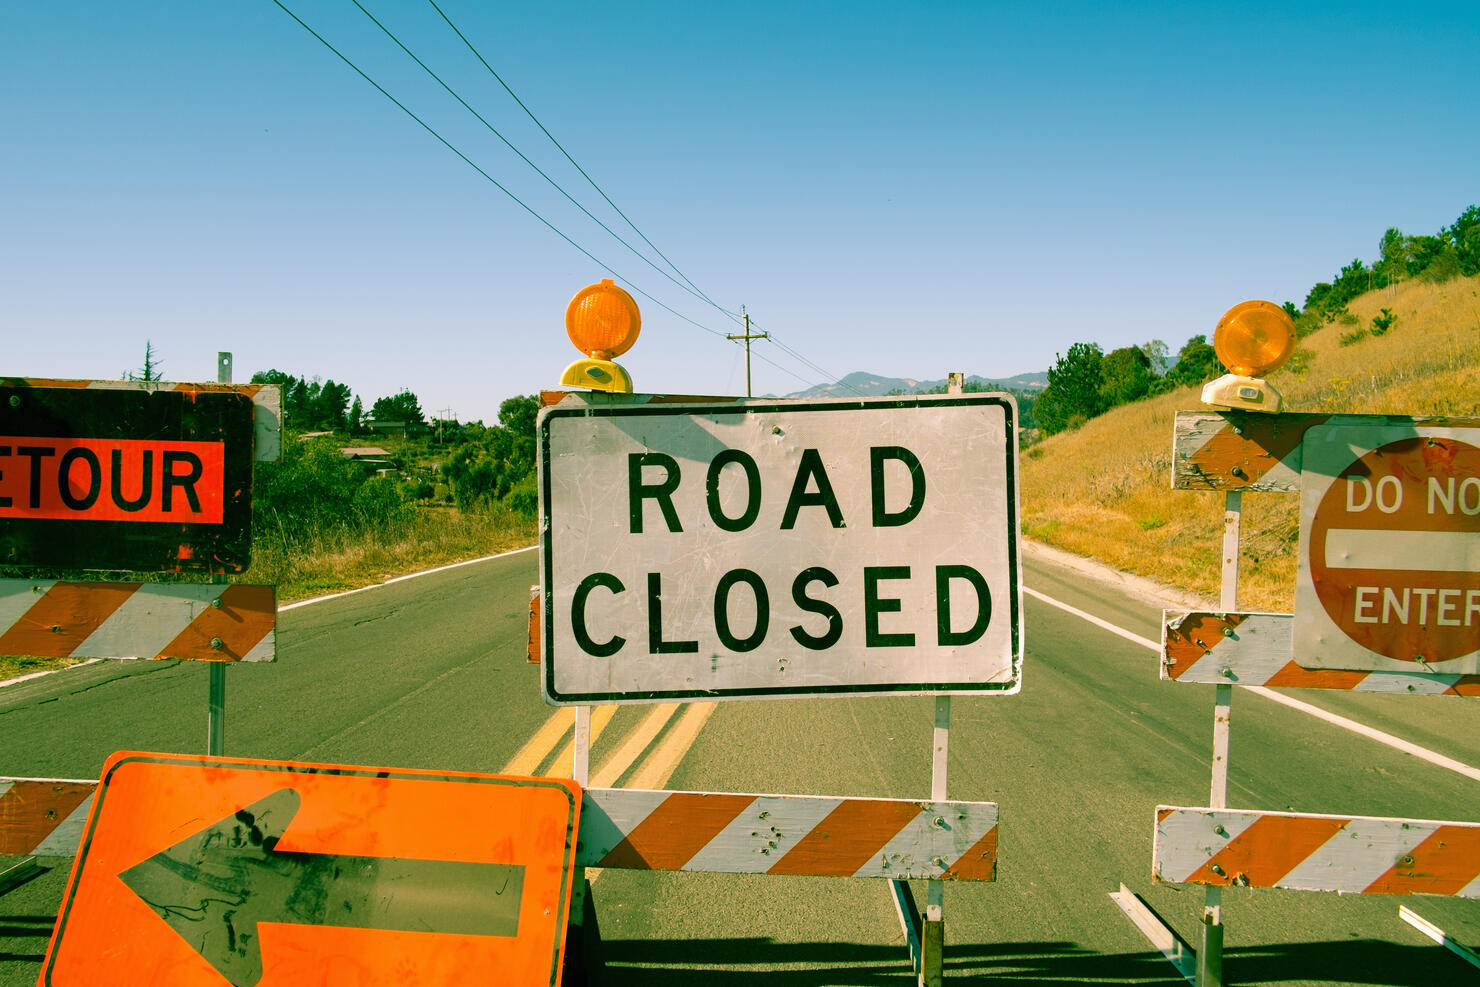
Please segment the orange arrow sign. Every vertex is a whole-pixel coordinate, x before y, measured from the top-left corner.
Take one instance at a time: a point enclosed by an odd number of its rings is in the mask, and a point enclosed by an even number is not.
[[[575,784],[558,780],[119,752],[107,762],[43,970],[43,984],[262,985],[350,980],[365,984],[436,984],[474,981],[497,969],[500,983],[545,984],[558,982],[580,798]]]

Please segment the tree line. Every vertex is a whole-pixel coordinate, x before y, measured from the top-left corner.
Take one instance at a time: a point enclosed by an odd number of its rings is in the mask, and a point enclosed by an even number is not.
[[[1117,406],[1187,386],[1198,386],[1225,373],[1205,335],[1193,335],[1172,360],[1167,345],[1159,339],[1106,352],[1095,342],[1077,342],[1048,369],[1048,384],[1033,405],[1033,421],[1047,435],[1073,428]],[[1347,304],[1359,295],[1404,280],[1423,278],[1437,283],[1480,273],[1480,206],[1471,205],[1451,224],[1434,235],[1411,236],[1394,227],[1387,230],[1379,241],[1379,259],[1369,266],[1356,258],[1328,282],[1320,282],[1311,288],[1301,308],[1288,301],[1283,304],[1303,336],[1347,315]],[[1391,324],[1393,316],[1384,309],[1384,332]]]
[[[346,384],[302,377],[274,369],[253,374],[251,382],[279,385],[283,395],[283,454],[277,462],[257,463],[253,495],[254,527],[292,542],[332,529],[386,530],[411,518],[417,500],[432,500],[439,489],[462,510],[508,510],[527,519],[536,515],[535,421],[538,404],[534,396],[513,397],[501,403],[498,423],[427,420],[416,395],[408,390],[377,399],[368,412]],[[340,451],[345,438],[369,433],[370,422],[399,422],[409,441],[391,461],[400,474],[374,472]]]
[[[309,379],[273,369],[252,374],[251,383],[276,385],[281,389],[283,402],[283,429],[297,431],[338,431],[356,434],[363,432],[371,421],[401,421],[409,431],[425,424],[426,420],[418,398],[408,390],[376,399],[367,415],[360,397],[352,394],[349,386],[330,379],[321,381],[316,377]]]

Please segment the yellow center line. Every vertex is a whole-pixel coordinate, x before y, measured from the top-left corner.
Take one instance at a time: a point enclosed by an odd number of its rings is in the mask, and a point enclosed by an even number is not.
[[[615,705],[593,707],[591,716],[588,752],[595,746],[597,740],[619,708]],[[569,778],[573,775],[574,753],[574,737],[561,748],[554,760],[550,770],[550,777]]]
[[[680,707],[679,703],[667,703],[653,706],[634,730],[623,742],[597,769],[592,775],[590,782],[591,787],[612,787],[616,782],[631,766],[673,717]]]
[[[574,707],[561,707],[555,711],[531,738],[514,756],[500,773],[521,776],[532,776],[563,736],[573,728],[575,715]]]
[[[692,746],[717,704],[712,702],[689,704],[673,729],[632,778],[628,787],[640,789],[660,789],[666,784],[681,760]]]

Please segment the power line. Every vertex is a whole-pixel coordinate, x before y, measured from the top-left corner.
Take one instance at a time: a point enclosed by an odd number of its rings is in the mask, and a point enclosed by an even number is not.
[[[491,184],[561,239],[599,267],[629,287],[635,292],[682,321],[694,326],[714,336],[728,339],[725,333],[705,325],[683,314],[641,288],[597,257],[566,234],[497,180],[443,136],[439,132],[372,78],[353,61],[299,17],[280,0],[273,0],[274,4],[291,18],[313,37],[367,82],[444,146]],[[357,0],[353,0],[357,6],[401,47],[403,51],[420,65],[451,94],[501,139],[518,153],[510,143],[459,97],[413,54],[359,4]],[[770,334],[771,341],[776,343],[778,347],[805,366],[838,384],[861,395],[858,391],[806,358]],[[649,246],[682,277],[682,272],[649,241],[615,205],[574,161],[567,153],[567,157],[608,202],[638,233]],[[739,316],[720,306],[701,291],[686,277],[683,278],[693,287],[692,293],[701,298],[719,311],[738,320]],[[757,352],[757,358],[786,374],[806,384],[811,384],[812,382]],[[599,225],[630,250],[634,250],[637,255],[656,270],[656,265],[638,252],[593,216],[591,217]],[[523,154],[518,154],[553,185],[559,186],[525,158]],[[461,32],[448,20],[449,26],[462,37]],[[438,13],[442,13],[433,0],[429,0]],[[545,131],[558,148],[560,145]],[[510,94],[518,103],[518,99],[510,90]],[[471,44],[464,38],[464,42],[472,49]],[[520,102],[521,107],[525,108],[526,113],[531,112]],[[491,67],[487,68],[497,78]],[[590,216],[589,212],[582,208],[583,212]],[[568,199],[572,198],[561,189]],[[667,278],[667,273],[659,270]],[[447,15],[442,14],[445,20]],[[535,119],[536,125],[540,123]],[[503,84],[503,79],[498,80]],[[477,51],[473,49],[475,56]],[[533,120],[533,114],[529,113]],[[544,127],[540,125],[542,132]],[[480,54],[479,59],[483,61]]]
[[[724,333],[704,325],[682,314],[640,288],[572,239],[485,171],[416,114],[393,96],[353,62],[294,13],[279,0],[271,1],[353,70],[442,144],[542,224],[598,266],[626,284],[635,291],[676,317],[713,335],[723,337]]]
[[[701,290],[665,255],[652,242],[574,159],[495,70],[434,0],[427,0],[432,7],[493,77],[571,164],[638,236],[686,282],[696,294],[715,308],[738,322],[739,315],[722,307]]]
[[[686,285],[675,278],[634,247],[590,211],[521,151],[421,59],[404,44],[397,35],[388,28],[357,0],[350,0],[356,7],[428,75],[482,124],[490,132],[573,205],[637,257],[680,289],[714,306],[714,302],[692,285]]]

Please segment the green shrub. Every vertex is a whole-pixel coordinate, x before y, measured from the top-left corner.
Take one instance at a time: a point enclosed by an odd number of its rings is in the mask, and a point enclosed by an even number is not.
[[[1370,334],[1374,336],[1381,336],[1396,324],[1397,317],[1390,308],[1382,308],[1378,316],[1373,317],[1369,330]]]
[[[513,485],[505,500],[506,505],[517,515],[526,518],[534,518],[538,512],[539,508],[537,481],[535,474],[531,472]]]
[[[406,496],[405,484],[389,476],[377,476],[367,480],[356,491],[352,499],[355,520],[362,529],[383,528],[406,522],[414,509]]]

